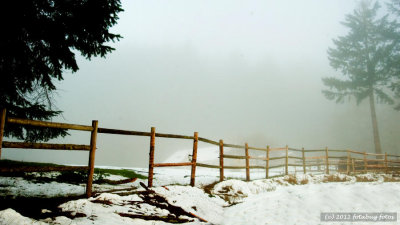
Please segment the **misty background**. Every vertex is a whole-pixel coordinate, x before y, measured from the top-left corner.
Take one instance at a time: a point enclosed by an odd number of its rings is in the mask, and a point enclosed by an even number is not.
[[[182,0],[162,1],[149,0],[133,1],[124,0],[122,4],[124,9],[116,26],[112,28],[112,32],[121,34],[124,38],[119,42],[110,44],[117,49],[105,58],[96,58],[90,61],[77,57],[80,69],[76,74],[65,74],[65,80],[58,82],[56,101],[57,107],[65,113],[55,121],[90,125],[92,120],[99,120],[99,127],[149,132],[152,126],[156,127],[156,132],[189,135],[197,131],[200,137],[216,140],[223,139],[225,143],[240,144],[248,142],[250,146],[261,147],[271,146],[313,149],[328,147],[332,149],[352,149],[361,151],[374,152],[372,128],[369,107],[366,101],[357,106],[354,101],[338,104],[325,98],[320,91],[324,88],[321,78],[341,74],[331,68],[327,56],[327,49],[333,45],[332,39],[347,33],[345,27],[339,23],[355,8],[357,1],[343,0],[263,1],[186,1]],[[98,134],[96,165],[110,165],[132,167],[148,167],[149,137],[122,136]],[[399,154],[400,112],[396,112],[391,105],[377,104],[377,113],[383,152]],[[62,154],[56,151],[3,149],[3,158],[33,161],[78,164],[87,164],[87,152],[73,152]],[[186,140],[156,138],[155,161],[160,163],[177,150],[192,149],[192,141]],[[63,139],[51,140],[52,143],[89,144],[90,133],[71,131],[71,135]],[[208,154],[200,150],[211,146],[199,142],[199,154]]]

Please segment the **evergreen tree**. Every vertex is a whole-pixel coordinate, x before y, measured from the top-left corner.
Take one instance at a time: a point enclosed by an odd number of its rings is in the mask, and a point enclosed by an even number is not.
[[[352,14],[346,15],[345,21],[341,23],[350,30],[346,35],[333,40],[335,48],[329,48],[328,53],[331,66],[342,73],[343,77],[339,79],[334,77],[323,78],[323,82],[329,89],[323,90],[323,94],[329,99],[338,102],[343,102],[346,97],[354,97],[358,105],[367,98],[369,101],[375,148],[376,153],[382,153],[375,107],[375,101],[390,104],[395,103],[388,91],[388,85],[392,79],[393,63],[393,55],[397,47],[397,42],[392,38],[395,34],[395,28],[394,23],[390,22],[387,15],[379,18],[377,14],[380,7],[378,1],[373,4],[369,1],[362,1]]]
[[[0,108],[7,108],[7,116],[32,119],[49,120],[62,112],[54,109],[52,96],[56,89],[54,81],[63,79],[63,72],[68,71],[75,72],[79,69],[74,54],[79,53],[88,59],[98,56],[103,57],[115,49],[106,44],[121,39],[121,35],[110,33],[109,29],[118,21],[118,13],[122,11],[120,0],[33,0],[27,1],[13,0],[11,1],[1,1],[0,6],[0,16],[2,23],[2,34],[0,38]],[[15,126],[7,123],[5,135],[28,141],[46,140],[67,134],[66,130]]]
[[[393,66],[392,73],[392,80],[390,84],[390,88],[394,91],[395,95],[399,100],[400,98],[400,45],[397,45],[397,48],[393,51],[392,62]],[[396,32],[394,37],[393,35],[393,40],[396,42],[400,42],[400,0],[392,0],[391,2],[387,4],[392,16],[394,17],[394,19],[393,23],[394,23],[396,27]],[[395,108],[395,109],[400,111],[400,103],[398,103]]]
[[[387,5],[391,13],[398,17],[400,16],[400,0],[391,0]]]

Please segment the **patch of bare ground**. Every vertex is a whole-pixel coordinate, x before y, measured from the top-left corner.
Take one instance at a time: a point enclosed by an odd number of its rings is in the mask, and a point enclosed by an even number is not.
[[[215,182],[205,185],[204,185],[201,187],[204,191],[206,193],[211,197],[210,195],[212,195],[212,191],[215,185],[219,183],[219,181],[215,181]]]

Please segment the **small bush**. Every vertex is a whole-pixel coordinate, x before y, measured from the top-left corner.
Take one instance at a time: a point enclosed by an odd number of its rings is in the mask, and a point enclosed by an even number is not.
[[[304,179],[300,181],[300,184],[304,185],[308,183],[309,182],[308,179]]]
[[[302,184],[303,185],[308,183],[308,179],[304,178],[306,179],[298,180],[297,177],[294,175],[287,175],[289,176],[285,176],[284,181],[288,182],[290,184],[294,185],[298,184]],[[279,181],[278,182],[279,184]]]
[[[290,184],[297,184],[297,180],[296,176],[292,175],[289,175],[285,177],[284,180],[288,182]]]
[[[347,181],[346,177],[342,177],[335,175],[327,175],[323,178],[322,182],[345,182]]]
[[[400,182],[400,179],[392,178],[394,177],[389,177],[385,176],[384,178],[384,182]]]
[[[372,179],[371,179],[367,177],[363,176],[356,176],[356,181],[359,182],[372,182],[376,180]]]

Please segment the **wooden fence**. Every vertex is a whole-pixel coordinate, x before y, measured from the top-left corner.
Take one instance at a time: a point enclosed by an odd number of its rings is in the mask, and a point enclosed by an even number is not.
[[[153,126],[149,132],[145,132],[103,128],[98,127],[98,121],[93,120],[91,126],[61,123],[39,121],[6,117],[6,110],[1,110],[0,121],[0,160],[1,158],[1,148],[49,149],[58,150],[89,151],[89,162],[87,167],[70,167],[54,168],[48,169],[53,171],[60,170],[88,170],[88,177],[86,191],[87,198],[92,195],[92,186],[94,169],[97,133],[121,135],[142,136],[150,137],[148,181],[148,186],[153,187],[153,178],[154,168],[159,167],[191,166],[191,174],[190,185],[195,186],[196,171],[196,167],[202,167],[219,169],[220,175],[220,181],[224,181],[224,169],[245,169],[246,180],[250,182],[250,169],[265,169],[265,178],[270,178],[283,175],[289,175],[289,167],[295,167],[295,173],[298,167],[302,168],[302,173],[315,172],[314,167],[320,168],[323,167],[325,173],[329,174],[332,169],[339,172],[353,173],[375,171],[390,173],[398,172],[400,169],[400,156],[387,154],[375,154],[350,150],[334,150],[326,148],[324,149],[310,150],[289,148],[288,146],[277,148],[272,148],[269,146],[262,148],[249,146],[247,142],[243,145],[227,144],[223,140],[215,141],[200,137],[196,131],[193,136],[157,133]],[[2,140],[6,122],[22,125],[35,126],[53,128],[78,130],[91,132],[90,145],[60,144],[15,142],[7,142]],[[190,162],[168,163],[154,163],[155,143],[155,137],[193,140],[193,147],[192,158]],[[198,141],[218,146],[219,150],[219,165],[212,165],[197,162]],[[245,161],[242,166],[234,166],[224,165],[224,159],[239,159]],[[224,153],[224,148],[239,149],[244,155],[229,155]],[[278,175],[270,176],[271,169],[277,168],[284,168],[284,174]],[[265,156],[251,155],[250,151],[265,152]],[[263,165],[250,165],[250,160],[263,162]],[[282,153],[277,156],[271,157],[273,153]],[[285,161],[282,163],[273,163],[278,160]],[[375,156],[377,159],[369,159],[370,156]],[[290,153],[301,154],[301,156],[296,156]],[[315,155],[307,157],[305,156],[310,153]],[[314,154],[323,152],[320,156]],[[333,155],[335,154],[345,154],[343,155]],[[3,167],[1,171],[6,171]]]
[[[92,188],[94,169],[96,142],[98,130],[98,121],[94,120],[92,122],[92,126],[81,125],[61,123],[49,122],[8,117],[6,119],[6,111],[4,108],[0,113],[0,160],[2,148],[10,148],[33,149],[63,150],[78,151],[89,151],[89,161],[87,167],[75,166],[53,167],[47,167],[43,170],[43,168],[30,168],[26,167],[20,168],[1,168],[1,172],[29,171],[31,172],[35,171],[55,171],[78,170],[88,170],[88,177],[86,187],[86,196],[89,197],[92,195]],[[6,122],[12,124],[52,128],[86,131],[91,132],[90,145],[62,144],[39,143],[19,142],[11,142],[3,141],[3,136]]]
[[[166,134],[157,134],[152,126],[150,134],[149,172],[148,185],[150,188],[153,184],[153,175],[154,167],[192,166],[190,183],[193,187],[195,183],[195,177],[196,167],[217,168],[220,172],[220,181],[224,181],[224,169],[245,169],[246,181],[250,181],[250,169],[265,169],[265,178],[270,178],[279,176],[281,175],[269,176],[270,169],[275,169],[280,167],[284,167],[284,175],[289,175],[289,167],[302,167],[302,172],[307,174],[307,167],[309,172],[313,172],[313,167],[319,167],[323,166],[325,174],[329,174],[332,169],[338,172],[354,173],[374,171],[387,173],[400,171],[400,156],[386,154],[377,154],[362,152],[351,150],[329,150],[328,148],[322,149],[310,150],[289,148],[288,146],[277,148],[272,148],[268,145],[266,148],[252,147],[246,143],[242,145],[226,144],[222,139],[218,142],[211,140],[199,137],[196,131],[193,136],[185,136]],[[193,139],[193,147],[192,162],[154,164],[155,137],[161,137],[187,139]],[[197,162],[197,146],[198,140],[210,144],[215,145],[219,147],[219,165],[212,165]],[[228,166],[224,165],[224,158],[233,159],[243,159],[245,162],[243,166]],[[242,149],[245,155],[230,155],[224,154],[224,148]],[[250,155],[248,150],[263,151],[267,154],[263,157]],[[265,161],[265,166],[255,165],[250,165],[250,160]],[[271,152],[285,152],[280,156],[274,157],[270,157]],[[284,159],[284,163],[270,166],[271,162]],[[306,153],[320,153],[324,153],[321,155],[306,157]],[[301,157],[290,155],[290,152],[294,152],[301,153]],[[342,156],[335,155],[331,155],[331,153],[347,153]],[[375,156],[377,159],[368,159],[367,156]],[[355,157],[362,154],[363,158]],[[388,157],[397,158],[388,160]],[[294,163],[289,160],[297,160]]]

